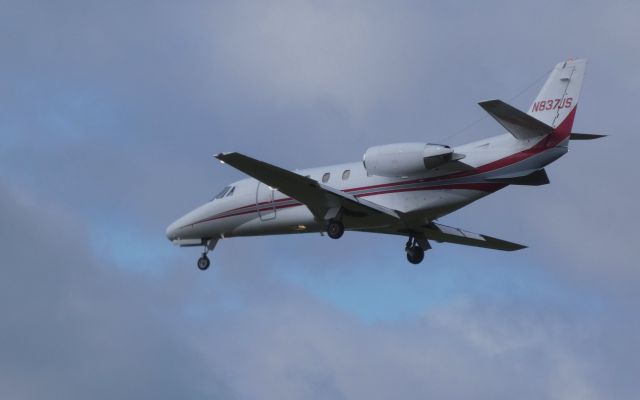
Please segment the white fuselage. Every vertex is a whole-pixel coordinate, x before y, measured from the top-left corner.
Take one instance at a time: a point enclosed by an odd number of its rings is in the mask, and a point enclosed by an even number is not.
[[[509,133],[456,147],[455,152],[465,154],[464,163],[472,168],[464,171],[452,170],[447,167],[432,169],[417,177],[385,177],[368,175],[362,162],[356,162],[294,171],[331,187],[405,214],[416,224],[424,224],[449,213],[502,188],[509,184],[499,180],[503,177],[538,170],[566,153],[566,138],[561,141],[542,143],[549,138],[530,140],[517,140]],[[305,205],[251,178],[238,181],[232,184],[233,194],[213,200],[182,216],[167,228],[167,237],[184,245],[200,245],[208,240],[229,237],[310,232],[324,231],[323,221],[318,221]],[[373,231],[384,228],[375,218],[346,218],[344,222],[345,229]]]

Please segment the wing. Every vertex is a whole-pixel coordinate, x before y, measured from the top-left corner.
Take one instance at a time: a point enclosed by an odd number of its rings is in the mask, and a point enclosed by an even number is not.
[[[523,249],[527,247],[523,245],[511,242],[485,235],[475,233],[464,230],[435,223],[432,222],[421,230],[428,239],[432,239],[438,242],[445,242],[477,247],[507,251],[513,251]]]
[[[379,233],[403,235],[414,234],[419,239],[425,239],[440,242],[451,243],[497,250],[510,251],[520,250],[528,247],[523,245],[499,239],[486,235],[479,234],[456,228],[432,222],[432,223],[415,228],[408,229],[399,227],[395,228],[388,228],[365,230],[364,231]]]
[[[230,153],[221,153],[215,156],[220,160],[275,189],[306,205],[318,220],[325,220],[335,217],[340,212],[356,216],[367,216],[374,215],[391,224],[399,222],[400,218],[399,212],[354,196],[350,194],[322,184],[313,179],[262,161],[257,160],[236,152]]]

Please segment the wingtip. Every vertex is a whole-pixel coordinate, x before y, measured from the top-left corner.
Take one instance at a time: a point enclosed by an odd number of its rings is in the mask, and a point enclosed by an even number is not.
[[[226,162],[225,160],[230,153],[221,153],[223,152],[214,155],[215,159],[216,158],[221,162],[219,163],[225,164]]]
[[[498,99],[489,99],[478,102],[477,104],[483,108],[489,107],[498,104],[502,103],[502,100]]]
[[[483,235],[485,238],[485,240],[488,239],[495,241],[501,242],[502,247],[501,249],[505,251],[515,251],[522,250],[528,248],[528,246],[519,243],[511,242],[500,239],[489,237]]]
[[[231,155],[236,154],[235,152],[221,152],[219,153],[214,155],[214,157],[221,161],[223,161]]]

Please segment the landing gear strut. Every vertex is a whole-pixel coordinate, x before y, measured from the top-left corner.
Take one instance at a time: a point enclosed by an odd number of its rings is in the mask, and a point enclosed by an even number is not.
[[[344,226],[341,222],[337,220],[331,219],[328,224],[327,227],[327,233],[330,238],[335,239],[339,239],[344,233]]]
[[[430,248],[428,242],[424,240],[424,248],[413,235],[410,235],[408,240],[405,246],[405,250],[407,259],[411,264],[418,264],[422,262],[424,258],[425,248],[427,249]]]
[[[204,250],[200,258],[198,259],[197,264],[198,269],[203,271],[208,269],[210,265],[210,261],[207,256],[208,252],[214,249],[217,243],[218,239],[210,239],[208,240],[203,240],[204,246]]]

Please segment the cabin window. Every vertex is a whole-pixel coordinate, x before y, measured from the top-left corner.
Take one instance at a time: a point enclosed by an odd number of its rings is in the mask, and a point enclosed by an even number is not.
[[[226,197],[228,197],[232,195],[233,195],[234,191],[235,191],[235,187],[232,186],[228,191],[226,194]]]
[[[347,180],[350,176],[350,170],[345,170],[342,175],[342,180]]]
[[[329,181],[330,177],[330,173],[328,172],[326,173],[322,176],[322,182],[325,183]]]

